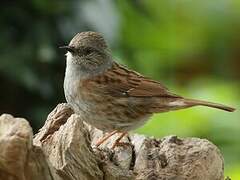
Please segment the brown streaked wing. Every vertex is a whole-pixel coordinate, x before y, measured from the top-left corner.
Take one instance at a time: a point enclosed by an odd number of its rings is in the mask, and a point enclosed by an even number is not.
[[[181,97],[179,96],[169,92],[168,89],[159,82],[150,79],[134,71],[129,70],[126,68],[116,63],[114,63],[112,68],[106,71],[105,73],[95,77],[92,81],[93,81],[98,84],[98,88],[106,94],[108,94],[112,96],[125,97],[127,96],[132,97]]]

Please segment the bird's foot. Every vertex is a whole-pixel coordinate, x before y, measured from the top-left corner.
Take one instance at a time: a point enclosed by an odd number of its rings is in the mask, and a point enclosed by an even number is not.
[[[128,142],[115,142],[111,148],[113,150],[115,149],[113,148],[120,147],[130,147],[128,146],[132,147],[132,144]]]
[[[121,139],[126,135],[127,135],[127,132],[125,132],[121,133],[121,134],[115,141],[111,149],[113,150],[116,146],[125,146],[126,147],[127,143],[129,147],[130,143],[124,142],[120,142]]]
[[[119,131],[116,130],[114,131],[113,131],[100,139],[95,145],[97,147],[98,147],[108,139]]]

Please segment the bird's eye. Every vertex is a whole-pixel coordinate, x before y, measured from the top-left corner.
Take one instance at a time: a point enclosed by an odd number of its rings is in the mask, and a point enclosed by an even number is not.
[[[91,48],[87,48],[85,49],[84,50],[84,55],[87,55],[91,54],[94,50]]]
[[[87,53],[85,54],[90,54],[92,51],[89,49],[88,48],[85,52]]]

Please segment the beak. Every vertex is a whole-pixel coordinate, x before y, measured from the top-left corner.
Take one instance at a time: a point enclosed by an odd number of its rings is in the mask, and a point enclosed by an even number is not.
[[[75,50],[75,48],[71,46],[62,46],[58,47],[61,49],[65,49],[70,52],[73,53]]]

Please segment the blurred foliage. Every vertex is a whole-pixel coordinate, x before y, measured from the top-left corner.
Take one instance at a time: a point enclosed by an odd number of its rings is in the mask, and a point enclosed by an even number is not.
[[[66,44],[77,32],[91,30],[103,33],[110,45],[113,53],[117,60],[144,74],[162,82],[175,92],[183,96],[220,102],[232,105],[239,109],[240,105],[240,50],[240,0],[234,0],[191,1],[185,0],[181,1],[173,0],[166,1],[148,0],[119,0],[115,1],[107,0],[84,0],[80,1],[74,0],[49,1],[43,0],[21,1],[14,0],[10,1],[2,0],[0,10],[0,56],[1,60],[0,67],[1,94],[0,113],[6,112],[25,117],[29,120],[35,131],[42,126],[46,116],[57,103],[65,101],[62,87],[65,67],[64,52],[59,50],[58,46]],[[228,113],[202,107],[154,115],[151,121],[136,131],[147,135],[160,137],[170,134],[175,134],[181,136],[195,136],[209,139],[219,147],[224,155],[226,167],[226,174],[233,179],[240,179],[240,135],[239,110],[234,113]]]

